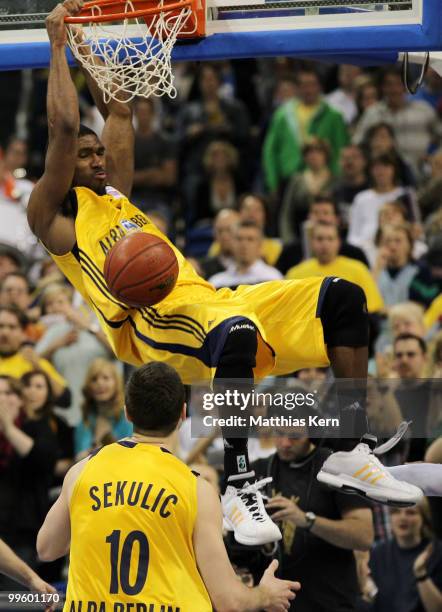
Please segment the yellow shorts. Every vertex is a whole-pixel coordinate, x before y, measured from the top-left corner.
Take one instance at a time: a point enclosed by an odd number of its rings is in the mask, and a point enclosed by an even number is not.
[[[323,278],[314,277],[306,279],[273,281],[251,286],[239,286],[236,290],[222,289],[215,291],[203,286],[180,286],[173,291],[173,299],[168,299],[154,307],[143,309],[134,315],[130,325],[125,327],[129,334],[120,334],[119,342],[113,344],[119,358],[137,366],[154,360],[166,362],[177,370],[186,384],[212,379],[228,333],[232,325],[246,319],[254,322],[259,331],[257,361],[255,377],[259,379],[270,374],[277,375],[285,374],[307,367],[324,367],[329,365],[318,305],[321,301],[325,282]]]

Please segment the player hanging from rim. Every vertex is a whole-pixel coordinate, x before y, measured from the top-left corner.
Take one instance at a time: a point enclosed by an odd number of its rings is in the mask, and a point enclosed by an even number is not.
[[[337,378],[366,379],[368,355],[368,321],[364,293],[358,286],[336,278],[275,281],[253,286],[216,290],[199,276],[181,254],[129,200],[133,174],[133,136],[132,113],[129,105],[112,101],[105,105],[97,85],[88,77],[88,86],[105,121],[102,139],[80,124],[77,93],[71,78],[65,54],[66,35],[65,16],[77,13],[83,4],[80,0],[68,0],[56,7],[47,19],[47,28],[51,44],[51,57],[47,101],[49,140],[44,173],[34,188],[28,207],[28,218],[32,230],[47,248],[57,265],[97,314],[104,331],[118,358],[137,366],[153,361],[163,361],[176,368],[185,384],[212,379],[216,385],[226,379],[254,380],[269,375],[287,374],[302,368],[331,366]],[[172,246],[179,262],[179,278],[173,291],[155,308],[132,309],[110,296],[103,275],[106,252],[127,230],[137,226],[142,231],[159,236]],[[266,513],[261,494],[262,482],[256,482],[248,461],[247,440],[231,437],[223,430],[225,453],[225,481],[222,499],[224,515],[237,540],[244,544],[260,544],[281,539],[281,533]],[[423,494],[417,487],[397,480],[385,470],[373,453],[376,440],[368,435],[352,451],[336,453],[329,458],[321,471],[322,475],[332,474],[334,486],[345,486],[374,499],[389,503],[414,504]],[[365,424],[365,397],[363,389],[357,400],[353,396],[340,399],[341,423],[348,430],[346,421],[355,419]],[[371,465],[379,477],[373,483],[358,477],[358,471],[367,464]]]

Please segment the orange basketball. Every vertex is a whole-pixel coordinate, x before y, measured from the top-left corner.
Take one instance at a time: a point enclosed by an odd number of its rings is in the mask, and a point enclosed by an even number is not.
[[[118,241],[107,254],[104,269],[104,276],[110,292],[117,299],[132,307],[152,306],[163,300],[173,289],[177,281],[179,268],[177,259],[173,250],[166,242],[157,236],[142,232],[135,232],[127,235]]]

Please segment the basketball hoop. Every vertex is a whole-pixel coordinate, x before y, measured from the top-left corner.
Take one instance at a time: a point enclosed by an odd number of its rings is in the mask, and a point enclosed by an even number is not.
[[[201,0],[94,0],[85,3],[79,15],[65,18],[65,22],[73,27],[68,27],[68,43],[74,56],[91,75],[103,92],[105,104],[112,100],[127,102],[138,96],[144,97],[168,95],[172,98],[176,96],[171,65],[171,55],[175,42],[179,38],[204,35],[205,13]]]

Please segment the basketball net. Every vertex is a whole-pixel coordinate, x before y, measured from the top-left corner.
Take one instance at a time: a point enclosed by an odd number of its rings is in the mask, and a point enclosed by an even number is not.
[[[162,96],[167,93],[173,99],[177,93],[173,83],[171,61],[171,54],[179,33],[184,30],[191,35],[188,23],[193,15],[191,2],[145,2],[150,7],[143,16],[133,17],[134,13],[141,12],[134,5],[137,1],[123,0],[120,5],[128,16],[113,25],[107,21],[85,21],[87,17],[82,18],[81,25],[68,25],[68,44],[74,56],[89,73],[103,92],[105,104],[112,99],[121,102],[128,102],[137,97]],[[89,9],[91,18],[105,17],[98,3]],[[75,23],[74,18],[68,18],[66,22]]]

